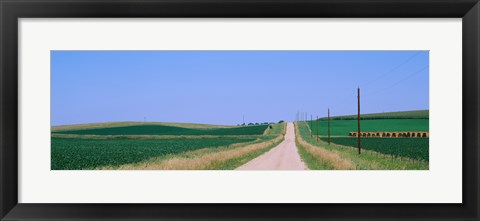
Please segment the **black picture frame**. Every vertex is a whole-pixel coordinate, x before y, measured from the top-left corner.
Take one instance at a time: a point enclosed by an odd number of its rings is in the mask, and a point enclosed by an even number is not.
[[[1,56],[0,63],[1,71],[0,80],[1,84],[0,97],[1,108],[0,121],[0,178],[0,220],[185,220],[189,219],[206,220],[214,219],[221,220],[373,220],[479,220],[479,129],[479,56],[480,6],[477,0],[220,0],[119,0],[115,1],[103,0],[0,0],[0,37]],[[306,17],[419,18],[439,18],[450,17],[462,18],[463,94],[463,203],[459,204],[18,204],[18,197],[18,66],[18,18],[59,18],[72,18],[169,17],[210,17],[214,18],[241,17],[279,18]]]

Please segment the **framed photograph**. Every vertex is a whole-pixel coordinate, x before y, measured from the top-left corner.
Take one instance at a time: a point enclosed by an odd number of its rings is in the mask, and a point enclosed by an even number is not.
[[[0,1],[1,26],[1,137],[0,210],[1,220],[147,220],[197,219],[246,220],[278,219],[353,220],[377,219],[396,220],[479,220],[479,153],[478,148],[479,44],[480,6],[476,0],[455,1],[433,0],[394,1],[390,0],[368,1],[319,0],[305,1],[278,0],[270,1],[186,1],[182,0],[114,1],[64,0],[14,1]]]

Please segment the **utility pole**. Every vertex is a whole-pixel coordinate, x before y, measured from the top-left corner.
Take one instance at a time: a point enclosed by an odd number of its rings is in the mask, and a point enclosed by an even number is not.
[[[319,124],[318,120],[318,116],[317,114],[316,123],[316,140],[318,143],[319,137],[318,132],[319,134],[319,129],[318,122]]]
[[[243,126],[245,126],[245,119],[244,115],[242,115],[243,121]]]
[[[357,95],[358,93],[357,99],[358,97],[358,112],[357,116],[358,120],[358,134],[357,138],[358,146],[358,153],[361,154],[361,150],[360,135],[361,131],[360,122],[360,89],[358,86]]]
[[[328,107],[328,144],[330,144],[330,111]]]
[[[313,131],[312,133],[313,127],[313,116],[311,114],[310,128],[310,132],[312,138],[313,136]]]

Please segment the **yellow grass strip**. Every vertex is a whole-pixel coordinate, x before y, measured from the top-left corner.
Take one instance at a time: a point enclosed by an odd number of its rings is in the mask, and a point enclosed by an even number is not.
[[[355,165],[352,161],[345,159],[341,158],[338,154],[332,151],[327,150],[323,148],[315,146],[303,140],[300,134],[298,124],[295,124],[295,132],[296,138],[298,142],[306,151],[320,160],[328,161],[335,169],[342,170],[354,170],[356,169]]]
[[[270,125],[269,124],[265,130],[262,135],[267,135],[268,134],[270,129]]]
[[[270,147],[275,144],[280,142],[284,139],[283,135],[279,135],[275,139],[264,142],[251,144],[233,149],[230,148],[236,144],[231,145],[227,148],[217,148],[222,151],[210,152],[203,150],[198,150],[185,153],[175,156],[176,155],[166,158],[160,158],[148,160],[144,163],[123,165],[115,169],[122,170],[211,170],[220,168],[225,163],[230,160],[242,157],[244,155]],[[112,169],[110,166],[96,169]],[[240,146],[241,144],[236,145]]]

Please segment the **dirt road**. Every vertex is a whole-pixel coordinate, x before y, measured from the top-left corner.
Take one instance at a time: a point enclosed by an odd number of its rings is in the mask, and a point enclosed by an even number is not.
[[[266,153],[256,158],[237,168],[237,170],[304,170],[307,168],[301,159],[296,146],[295,141],[295,136],[294,127],[293,123],[288,123],[286,131],[285,140],[275,147]]]

